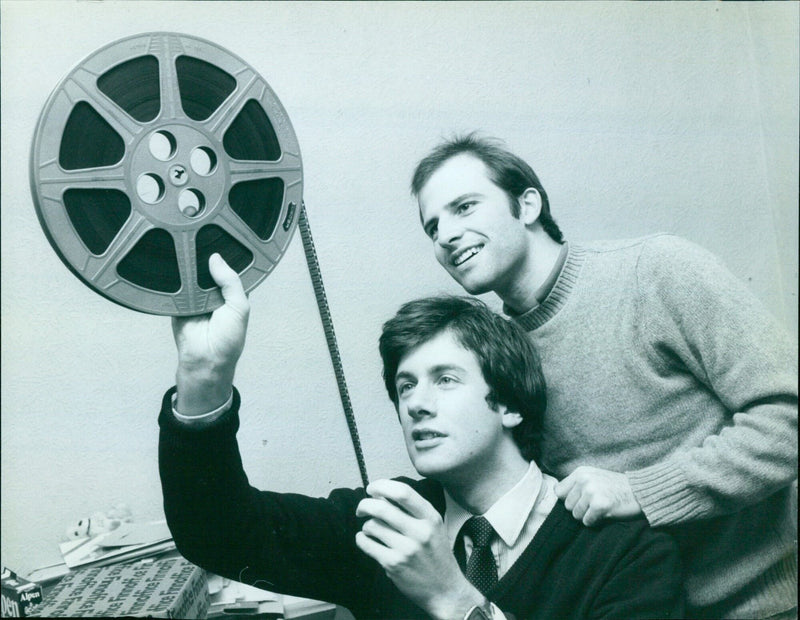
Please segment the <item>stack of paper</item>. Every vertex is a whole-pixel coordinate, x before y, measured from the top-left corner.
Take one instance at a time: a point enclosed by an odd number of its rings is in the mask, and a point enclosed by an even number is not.
[[[60,549],[66,566],[70,569],[81,567],[96,567],[138,559],[166,552],[175,548],[174,542],[165,520],[145,523],[123,523],[116,529],[93,537],[77,539],[60,544]]]
[[[337,606],[326,602],[275,593],[208,573],[208,584],[211,602],[208,614],[209,619],[235,615],[248,615],[271,619],[334,620],[337,614]]]
[[[248,615],[260,618],[277,620],[284,618],[284,609],[281,595],[238,582],[225,579],[213,574],[208,574],[208,584],[210,596],[210,605],[207,618],[211,619],[234,615]]]

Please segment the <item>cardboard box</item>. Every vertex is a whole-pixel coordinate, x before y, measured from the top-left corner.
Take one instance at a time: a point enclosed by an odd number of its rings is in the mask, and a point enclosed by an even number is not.
[[[100,567],[80,569],[70,573],[49,593],[44,603],[36,608],[34,615],[41,617],[110,617],[205,618],[209,607],[209,596],[206,575],[204,571],[180,557],[159,560],[146,560],[128,564],[118,564]]]
[[[42,603],[42,590],[41,586],[18,576],[12,571],[4,567],[2,571],[1,593],[2,601],[2,617],[25,617],[29,616],[34,606]]]

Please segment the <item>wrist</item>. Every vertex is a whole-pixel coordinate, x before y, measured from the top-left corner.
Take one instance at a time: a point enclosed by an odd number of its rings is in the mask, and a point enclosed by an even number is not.
[[[476,607],[484,606],[488,609],[489,602],[479,591],[469,584],[469,588],[464,590],[454,597],[445,597],[429,606],[429,614],[434,618],[445,620],[460,619],[466,619],[469,613]]]
[[[176,376],[177,398],[174,407],[183,414],[189,416],[206,413],[216,409],[225,404],[232,394],[233,373],[214,368],[188,368],[179,366]]]

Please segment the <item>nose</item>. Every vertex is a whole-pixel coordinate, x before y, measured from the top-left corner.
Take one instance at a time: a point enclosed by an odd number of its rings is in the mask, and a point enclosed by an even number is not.
[[[436,407],[433,391],[421,383],[414,387],[413,393],[408,396],[406,400],[407,413],[413,420],[417,421],[426,417],[434,416]]]
[[[440,218],[437,224],[437,240],[439,244],[445,247],[450,246],[461,237],[463,230],[457,219],[455,218],[443,215]]]

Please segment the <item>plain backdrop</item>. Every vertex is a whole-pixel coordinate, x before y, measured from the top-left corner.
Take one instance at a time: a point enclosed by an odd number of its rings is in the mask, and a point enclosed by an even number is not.
[[[157,466],[157,414],[163,392],[173,384],[176,357],[168,318],[137,313],[102,298],[68,271],[46,240],[35,214],[28,179],[29,148],[44,101],[63,76],[95,50],[122,37],[149,31],[181,32],[211,40],[245,60],[267,80],[287,110],[302,150],[305,198],[370,477],[412,474],[393,410],[382,385],[376,342],[382,325],[404,300],[435,293],[461,291],[436,263],[407,187],[414,166],[441,138],[474,129],[497,137],[532,164],[548,191],[555,217],[570,241],[632,237],[662,231],[679,234],[715,251],[797,338],[798,3],[686,3],[526,2],[364,3],[29,1],[3,0],[2,11],[2,564],[22,572],[60,560],[57,544],[69,522],[125,501],[138,521],[163,517]],[[332,487],[359,485],[358,473],[298,234],[277,268],[252,294],[251,328],[235,381],[243,396],[240,448],[253,485],[324,496]]]

